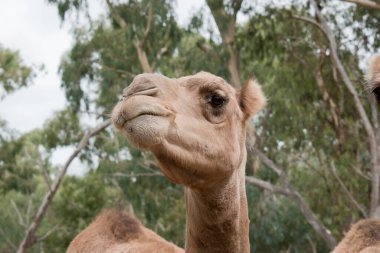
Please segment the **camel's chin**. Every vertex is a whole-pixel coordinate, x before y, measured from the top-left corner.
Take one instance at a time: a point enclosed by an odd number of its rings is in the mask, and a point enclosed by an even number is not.
[[[127,139],[131,144],[137,148],[141,148],[148,149],[153,146],[160,144],[169,126],[169,123],[166,117],[150,115],[141,115],[131,120],[126,122],[123,127],[123,131]]]

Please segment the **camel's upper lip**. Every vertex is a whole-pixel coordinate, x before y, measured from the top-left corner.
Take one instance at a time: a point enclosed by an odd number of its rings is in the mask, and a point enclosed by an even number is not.
[[[163,117],[167,115],[168,114],[153,112],[142,112],[130,118],[126,119],[126,122],[131,121],[141,116],[147,115],[152,116]]]

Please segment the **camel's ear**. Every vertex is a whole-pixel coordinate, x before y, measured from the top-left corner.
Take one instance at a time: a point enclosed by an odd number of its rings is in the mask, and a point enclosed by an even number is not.
[[[261,88],[261,87],[256,80],[252,79],[251,79],[246,82],[246,83],[242,89],[238,92],[238,98],[241,109],[244,113],[246,118],[248,118],[253,115],[260,111],[264,107],[266,103],[266,99]]]
[[[373,57],[370,62],[370,66],[368,70],[367,77],[367,87],[369,91],[369,92],[373,93],[378,101],[380,102],[380,55],[377,55]]]

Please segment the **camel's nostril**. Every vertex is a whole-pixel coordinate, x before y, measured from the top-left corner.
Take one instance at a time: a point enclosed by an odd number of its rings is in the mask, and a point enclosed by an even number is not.
[[[154,96],[158,91],[158,89],[156,85],[151,82],[141,82],[143,83],[137,82],[139,83],[132,83],[131,86],[125,89],[124,88],[123,95],[126,96],[137,95],[141,95]]]

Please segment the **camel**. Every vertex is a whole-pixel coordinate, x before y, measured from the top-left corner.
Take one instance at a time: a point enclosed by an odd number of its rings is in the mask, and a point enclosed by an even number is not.
[[[123,91],[123,96],[112,112],[112,121],[115,127],[123,132],[128,141],[137,148],[151,151],[165,177],[172,182],[184,185],[185,189],[186,217],[186,242],[185,249],[187,253],[216,253],[220,252],[239,253],[250,253],[248,212],[245,185],[245,167],[247,155],[245,145],[247,120],[263,108],[266,101],[260,86],[255,80],[249,80],[241,90],[237,91],[223,79],[207,72],[201,72],[194,75],[174,79],[157,74],[143,74],[136,76],[130,86]],[[106,214],[99,216],[92,224],[79,234],[69,246],[68,253],[85,252],[131,252],[129,244],[133,243],[134,252],[147,252],[148,246],[144,246],[148,236],[142,236],[133,242],[133,236],[118,236],[111,233],[113,224],[117,227],[118,214]],[[157,235],[143,227],[137,220],[139,231],[144,231],[157,242],[148,252],[174,252],[161,247],[170,244]],[[119,230],[125,232],[129,231],[126,227]],[[178,247],[175,252],[183,252]]]
[[[245,183],[245,165],[247,155],[245,145],[247,119],[262,109],[265,103],[265,98],[258,83],[250,79],[243,88],[238,92],[223,79],[207,72],[201,72],[194,75],[173,79],[157,74],[143,74],[136,76],[130,86],[123,91],[123,98],[115,107],[112,113],[112,121],[116,128],[122,131],[129,142],[137,148],[150,150],[153,154],[163,173],[168,180],[185,186],[186,220],[186,240],[185,251],[189,253],[213,252],[248,253],[250,249],[249,238],[249,224]]]
[[[367,78],[367,86],[369,91],[374,94],[374,95],[379,103],[380,103],[380,55],[377,55],[372,58],[370,63],[370,67],[368,71]]]
[[[335,249],[332,253],[380,253],[380,220],[374,219],[366,219],[358,222],[352,226],[352,227]]]
[[[134,215],[126,211],[109,209],[104,211],[84,230],[72,241],[66,252],[69,253],[148,253],[184,253],[183,249],[178,247],[173,244],[166,241],[154,232],[144,227],[138,219]]]

